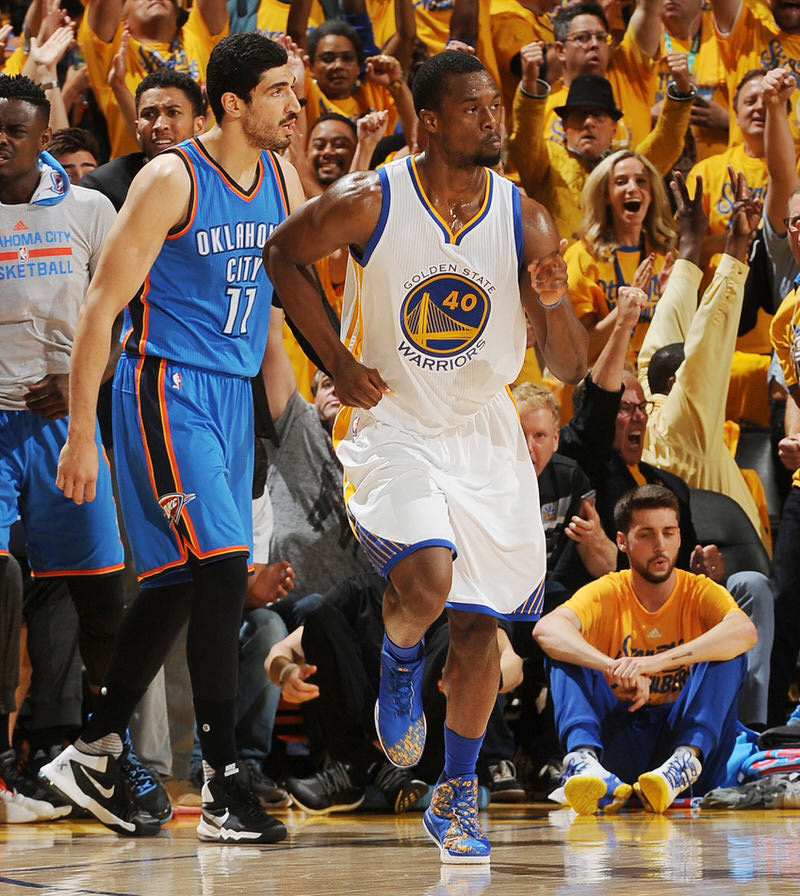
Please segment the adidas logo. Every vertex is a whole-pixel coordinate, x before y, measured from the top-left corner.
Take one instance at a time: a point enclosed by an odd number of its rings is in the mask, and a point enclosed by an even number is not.
[[[13,231],[17,232],[20,231],[26,231],[29,229],[21,219],[13,226]]]
[[[661,637],[661,635],[657,627],[655,627],[648,633],[647,638],[652,638]]]

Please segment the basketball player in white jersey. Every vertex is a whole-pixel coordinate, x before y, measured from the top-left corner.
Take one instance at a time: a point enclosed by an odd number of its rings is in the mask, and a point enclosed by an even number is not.
[[[342,403],[333,436],[345,475],[345,496],[351,521],[370,558],[388,581],[383,605],[386,630],[375,728],[389,760],[401,767],[417,763],[426,737],[420,695],[423,632],[448,605],[452,640],[442,682],[448,702],[445,729],[445,767],[425,816],[425,827],[446,863],[489,863],[490,847],[478,824],[475,764],[500,679],[496,633],[497,617],[535,619],[540,611],[546,555],[536,485],[516,411],[506,387],[518,375],[524,355],[526,311],[550,370],[574,384],[585,373],[587,337],[572,310],[559,238],[549,213],[487,167],[499,162],[501,99],[496,85],[477,58],[451,50],[426,61],[414,79],[414,105],[429,142],[425,152],[372,171],[344,177],[277,227],[264,249],[265,264],[285,307],[330,372]],[[351,247],[340,339],[328,322],[305,266],[345,245]]]

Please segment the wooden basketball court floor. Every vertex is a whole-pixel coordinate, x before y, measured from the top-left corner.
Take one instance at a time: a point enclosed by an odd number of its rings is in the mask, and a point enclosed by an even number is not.
[[[481,816],[493,846],[491,867],[441,866],[438,851],[423,832],[420,812],[399,816],[363,812],[312,818],[292,809],[280,814],[290,830],[288,840],[273,846],[222,846],[201,843],[195,838],[196,815],[177,815],[156,838],[130,839],[119,837],[95,822],[65,820],[49,824],[0,826],[0,895],[9,896],[40,893],[61,896],[303,896],[473,896],[528,893],[573,896],[609,894],[800,894],[800,811],[704,812],[677,809],[659,817],[633,810],[616,816],[577,817],[570,809],[550,809],[540,803],[488,808]]]

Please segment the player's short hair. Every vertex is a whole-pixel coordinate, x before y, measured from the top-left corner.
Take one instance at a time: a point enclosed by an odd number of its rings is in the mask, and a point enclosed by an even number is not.
[[[663,486],[652,484],[647,484],[633,489],[622,496],[616,504],[614,510],[614,520],[617,531],[628,534],[632,526],[634,513],[639,510],[660,509],[671,509],[675,512],[678,523],[680,520],[680,509],[678,500],[674,492]]]
[[[362,39],[358,32],[353,26],[341,19],[329,19],[312,30],[307,39],[307,52],[310,62],[314,62],[317,48],[320,41],[324,37],[332,35],[346,37],[352,44],[360,67],[363,63],[364,57],[364,47]]]
[[[602,21],[606,31],[610,31],[608,20],[603,9],[599,4],[592,2],[578,2],[558,7],[553,19],[553,28],[554,40],[563,43],[566,39],[572,22],[578,15],[591,15]]]
[[[286,49],[258,32],[235,33],[223,39],[212,50],[207,68],[206,87],[209,104],[218,123],[222,121],[225,115],[221,100],[224,93],[233,93],[246,103],[250,103],[250,95],[266,70],[286,65],[288,58]]]
[[[684,343],[676,342],[661,347],[652,355],[648,367],[648,383],[651,394],[669,394],[669,382],[685,359]]]
[[[177,88],[183,92],[191,105],[194,117],[203,116],[207,113],[207,104],[200,84],[189,75],[169,68],[162,68],[150,73],[138,84],[135,94],[135,108],[138,115],[141,98],[145,91],[155,88]]]
[[[560,404],[554,393],[547,387],[529,382],[523,382],[512,389],[512,394],[520,413],[528,411],[547,410],[552,414],[554,422],[558,427],[560,420]]]
[[[100,154],[97,138],[91,132],[83,128],[75,127],[56,129],[46,150],[57,159],[62,155],[76,152],[85,151],[89,153],[99,162]]]
[[[476,57],[462,51],[446,50],[431,57],[421,65],[414,76],[413,87],[413,99],[415,111],[419,117],[421,109],[440,110],[442,99],[448,94],[450,77],[460,75],[481,72],[486,70],[482,62]]]
[[[357,140],[357,125],[353,120],[339,113],[331,112],[326,112],[319,116],[315,121],[309,131],[309,141],[311,135],[318,125],[326,121],[336,121],[345,124],[351,129],[353,135]]]
[[[11,76],[0,74],[0,99],[15,100],[26,102],[35,107],[45,122],[49,122],[50,110],[50,102],[41,86],[22,74]]]

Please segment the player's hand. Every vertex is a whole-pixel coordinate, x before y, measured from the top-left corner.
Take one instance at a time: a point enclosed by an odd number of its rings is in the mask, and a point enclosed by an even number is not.
[[[62,418],[68,415],[69,374],[48,374],[40,381],[30,386],[28,393],[24,397],[26,407],[31,411],[46,420],[54,420]]]
[[[305,681],[318,670],[315,665],[303,663],[295,667],[287,676],[282,685],[282,694],[285,700],[295,703],[301,703],[309,701],[319,696],[319,686]]]
[[[693,551],[690,560],[690,569],[692,573],[705,575],[720,584],[725,578],[725,570],[723,557],[717,545],[709,545],[705,546],[697,545]]]
[[[536,292],[540,303],[546,307],[557,305],[563,297],[567,294],[568,288],[567,269],[563,256],[567,246],[567,241],[562,239],[557,250],[550,253],[528,265],[532,286]]]
[[[56,481],[56,486],[63,492],[65,497],[80,505],[85,501],[91,502],[95,498],[99,464],[97,449],[92,433],[92,438],[84,440],[69,435],[59,457]]]
[[[280,561],[263,567],[248,589],[245,605],[248,609],[262,607],[285,598],[294,586],[296,575],[289,561]]]
[[[662,662],[659,658],[659,654],[639,656],[623,656],[616,659],[611,663],[610,676],[612,680],[623,687],[632,687],[637,686],[637,679],[641,676],[650,676],[662,671]]]
[[[343,355],[335,370],[331,371],[334,381],[336,394],[343,405],[367,409],[375,407],[384,395],[392,391],[375,368],[369,368],[357,361],[348,353]]]
[[[634,683],[626,686],[618,684],[614,691],[617,698],[621,701],[629,704],[628,711],[633,712],[644,705],[649,701],[650,689],[650,678],[647,676],[640,676],[635,679]]]

